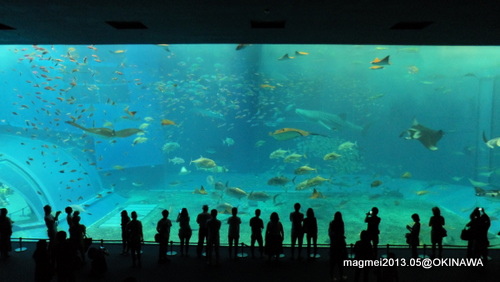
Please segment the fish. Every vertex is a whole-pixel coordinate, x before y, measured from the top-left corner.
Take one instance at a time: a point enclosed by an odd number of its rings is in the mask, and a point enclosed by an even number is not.
[[[168,162],[172,162],[174,164],[181,164],[185,163],[185,160],[179,157],[175,157],[171,159],[168,159]]]
[[[303,137],[311,135],[315,135],[322,136],[326,137],[327,136],[321,134],[309,132],[303,130],[292,128],[282,128],[268,134],[271,136],[275,139],[281,141],[288,140],[303,136]]]
[[[225,194],[231,197],[233,197],[239,199],[243,198],[248,196],[248,193],[240,188],[236,187],[227,187],[224,192],[225,192]]]
[[[484,130],[482,135],[484,143],[490,148],[493,149],[495,147],[500,147],[500,137],[498,137],[488,140],[488,138],[486,136]]]
[[[229,147],[230,146],[234,145],[235,143],[234,139],[230,138],[231,137],[226,137],[223,141],[222,139],[222,143],[227,146]]]
[[[348,129],[351,130],[364,133],[366,132],[369,126],[360,126],[350,122],[345,119],[345,115],[339,115],[313,110],[309,110],[297,108],[295,111],[296,114],[305,119],[312,122],[316,122],[329,130],[335,131],[336,130]]]
[[[302,155],[294,153],[291,154],[285,157],[283,161],[286,163],[292,163],[299,162],[302,158],[306,158],[306,155]]]
[[[167,119],[162,119],[161,121],[161,125],[163,126],[168,125],[177,125],[174,121]]]
[[[408,179],[412,177],[412,174],[409,172],[405,172],[399,177],[403,178]]]
[[[208,194],[208,193],[202,185],[200,189],[196,188],[193,192],[193,194],[209,195]]]
[[[272,178],[268,180],[267,184],[273,186],[283,186],[292,181],[295,179],[291,180],[288,178],[284,176],[279,176],[275,177],[272,177]]]
[[[406,133],[405,139],[410,140],[417,140],[428,149],[432,151],[438,150],[437,143],[444,135],[444,130],[434,130],[426,127],[418,123],[418,122],[415,118],[411,127],[405,131],[402,132],[399,137],[403,137]]]
[[[299,175],[307,174],[314,171],[317,172],[317,169],[310,167],[306,165],[307,166],[302,166],[294,170],[294,174]]]
[[[312,195],[308,198],[311,199],[319,199],[326,198],[322,193],[318,191],[314,188],[313,189]]]
[[[85,131],[86,132],[96,135],[108,138],[116,138],[114,137],[122,138],[131,136],[135,134],[144,132],[143,130],[135,128],[129,128],[121,130],[116,131],[112,129],[106,128],[86,128],[72,121],[66,121],[65,123],[69,124]]]
[[[384,66],[376,65],[374,66],[369,67],[369,69],[373,70],[377,70],[384,69]]]
[[[310,54],[307,52],[299,51],[295,51],[295,55],[298,56],[305,56]]]
[[[140,137],[136,137],[133,141],[132,145],[140,144],[145,142],[149,139],[146,137],[138,136]]]
[[[194,108],[193,110],[192,108],[192,112],[203,117],[206,117],[220,120],[224,121],[226,120],[223,114],[222,113],[210,110],[198,108]]]
[[[341,157],[341,155],[337,153],[333,152],[331,153],[327,153],[329,154],[324,155],[323,160],[327,161],[330,160],[335,160]]]
[[[201,156],[197,159],[193,161],[193,159],[190,163],[190,164],[193,163],[199,168],[212,168],[217,166],[215,162],[216,161],[210,160],[212,159],[205,158]]]
[[[144,184],[145,183],[139,182],[132,182],[132,185],[135,187],[142,187]]]
[[[255,143],[254,147],[258,148],[259,147],[263,146],[266,142],[265,140],[259,140]]]
[[[337,149],[340,151],[344,151],[353,150],[356,146],[357,148],[357,142],[351,142],[347,141],[339,145]]]
[[[179,148],[180,148],[180,144],[176,142],[167,142],[162,146],[162,150],[164,153],[168,153],[173,151]]]
[[[248,196],[248,200],[259,201],[265,202],[271,198],[271,196],[264,192],[251,192]]]
[[[476,196],[487,197],[500,199],[500,190],[489,190],[483,189],[480,187],[474,187],[476,194]]]
[[[377,58],[376,58],[372,61],[370,63],[378,66],[385,65],[390,65],[389,59],[390,57],[390,55],[387,56],[381,59]]]
[[[279,149],[278,149],[272,152],[269,157],[271,159],[285,158],[285,155],[290,151],[286,150],[282,150],[281,148]]]
[[[233,206],[231,204],[227,203],[221,203],[223,204],[219,204],[216,206],[216,210],[220,213],[225,214],[232,214],[232,210]]]
[[[329,179],[327,179],[320,176],[316,176],[316,177],[304,180],[304,181],[300,183],[296,186],[295,190],[303,190],[308,188],[317,186],[326,181],[332,181]]]
[[[289,53],[285,54],[277,59],[278,60],[282,61],[285,60],[293,59],[296,57],[292,57],[287,54]]]
[[[383,184],[383,182],[379,180],[374,180],[370,185],[370,187],[375,188],[373,187],[377,187]]]
[[[219,181],[217,182],[215,182],[214,185],[214,189],[217,190],[223,191],[224,190],[227,188],[227,183],[225,184]]]
[[[429,191],[425,190],[421,190],[419,191],[418,192],[417,190],[416,195],[421,196],[429,193]]]

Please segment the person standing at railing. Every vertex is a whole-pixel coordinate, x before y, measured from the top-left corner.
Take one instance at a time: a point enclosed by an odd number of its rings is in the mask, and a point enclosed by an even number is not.
[[[132,220],[127,224],[128,242],[129,248],[131,252],[132,256],[132,260],[133,264],[132,267],[142,267],[141,258],[141,245],[144,241],[143,233],[143,229],[141,221],[137,220],[138,215],[135,211],[131,211],[131,216]]]
[[[158,263],[164,263],[169,261],[169,260],[166,255],[168,244],[170,237],[170,231],[172,224],[170,220],[169,218],[168,220],[169,211],[164,209],[162,212],[162,217],[158,222],[156,228],[157,231],[159,235],[159,254]]]
[[[7,218],[8,210],[5,208],[1,208],[0,211],[0,257],[3,258],[7,258],[9,257],[9,253],[12,249],[11,244],[12,226],[13,222],[8,216]]]
[[[182,210],[180,211],[176,221],[179,223],[179,233],[178,233],[180,241],[180,248],[181,256],[185,256],[184,255],[188,256],[189,242],[192,235],[192,230],[190,226],[190,219],[187,208],[182,208]]]
[[[47,229],[47,233],[50,241],[49,244],[49,248],[50,250],[50,246],[54,241],[57,231],[58,222],[58,218],[61,213],[61,211],[57,211],[54,216],[50,213],[52,213],[52,209],[50,205],[46,205],[45,207],[44,205],[44,212],[45,214],[44,219]]]
[[[127,255],[129,251],[128,238],[127,225],[131,220],[129,216],[128,217],[128,212],[125,210],[124,210],[120,212],[121,218],[121,227],[122,247],[122,251],[121,255]]]
[[[429,225],[431,228],[431,232],[432,254],[432,258],[436,258],[436,244],[438,247],[438,253],[437,257],[442,258],[442,243],[443,239],[446,235],[446,230],[444,229],[445,221],[444,217],[442,216],[439,207],[432,207],[433,216],[430,218]]]
[[[411,217],[414,222],[413,226],[407,225],[406,228],[410,231],[408,240],[407,241],[411,247],[412,251],[412,258],[418,258],[418,255],[417,248],[419,244],[420,240],[419,238],[420,228],[421,227],[419,215],[415,213]]]
[[[261,213],[261,209],[256,209],[255,212],[255,216],[250,219],[251,235],[251,246],[250,246],[252,258],[255,258],[254,253],[255,244],[256,240],[259,246],[260,257],[262,258],[263,256],[263,243],[262,230],[264,229],[264,225],[263,221],[260,217]]]
[[[198,237],[197,254],[198,258],[202,258],[203,246],[206,239],[207,241],[207,224],[206,226],[207,221],[211,218],[210,213],[208,213],[209,208],[208,205],[203,205],[202,208],[202,213],[198,214],[196,221],[198,223],[199,227],[198,233]]]
[[[375,258],[377,258],[378,257],[377,248],[379,241],[379,233],[380,235],[379,225],[381,221],[381,219],[378,215],[379,211],[377,207],[374,207],[366,214],[365,221],[367,224],[367,235],[372,244],[372,246]]]

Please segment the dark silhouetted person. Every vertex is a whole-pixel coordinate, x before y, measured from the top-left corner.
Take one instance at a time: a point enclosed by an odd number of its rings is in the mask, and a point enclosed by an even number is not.
[[[369,233],[365,229],[360,234],[360,240],[356,242],[353,250],[355,255],[355,260],[371,260],[375,258],[374,253],[373,247],[372,247]],[[365,265],[363,268],[355,268],[355,281],[359,281],[361,274],[363,274],[363,281],[369,281],[370,267]]]
[[[212,209],[210,215],[210,219],[206,221],[207,233],[207,263],[212,265],[212,253],[215,252],[215,264],[217,265],[219,261],[220,234],[221,221],[216,218],[218,213],[216,209]]]
[[[91,261],[90,277],[95,278],[99,278],[103,277],[106,272],[107,272],[108,268],[106,259],[107,253],[105,249],[100,249],[93,247],[88,250],[88,256]]]
[[[72,221],[73,216],[72,215],[73,211],[72,207],[68,206],[65,209],[65,213],[67,214],[66,216],[66,220],[68,227],[68,231],[71,226],[72,226],[73,220]]]
[[[13,221],[7,216],[8,212],[9,211],[5,208],[1,208],[0,211],[0,257],[4,258],[8,258],[9,257],[9,253],[12,249],[11,244],[12,227]]]
[[[367,224],[367,232],[371,242],[373,245],[374,257],[378,257],[377,251],[378,251],[377,247],[379,242],[379,233],[380,235],[379,225],[381,221],[381,219],[378,215],[379,211],[377,207],[374,207],[366,214],[365,221]]]
[[[47,232],[50,243],[54,242],[55,236],[57,232],[58,218],[61,213],[61,211],[57,211],[54,216],[50,213],[52,213],[52,209],[50,205],[46,205],[45,207],[44,205],[44,218],[45,224],[47,228]]]
[[[491,226],[491,222],[489,216],[485,212],[484,208],[477,208],[479,216],[477,220],[476,233],[474,245],[474,257],[482,259],[484,263],[488,263],[488,249],[489,245],[488,234],[489,227]]]
[[[328,232],[330,240],[330,276],[333,282],[338,280],[338,279],[347,280],[347,276],[344,275],[344,266],[343,261],[347,259],[347,247],[345,237],[345,228],[341,212],[337,211],[334,215],[334,219],[330,222]],[[339,271],[339,278],[337,279],[335,276],[335,268],[338,267]]]
[[[418,255],[417,248],[420,242],[419,235],[421,226],[420,221],[419,215],[415,213],[411,217],[414,222],[413,226],[407,225],[406,227],[410,232],[409,244],[410,244],[412,251],[412,258],[418,258]]]
[[[69,239],[70,241],[73,245],[75,249],[76,250],[80,253],[80,257],[83,263],[84,261],[85,263],[85,255],[84,238],[86,234],[86,229],[85,225],[81,224],[80,223],[80,216],[78,215],[72,217],[72,223],[69,232],[70,237]]]
[[[190,226],[190,219],[187,208],[182,208],[182,209],[179,214],[176,221],[179,223],[179,231],[178,235],[180,240],[180,250],[181,256],[185,256],[184,255],[188,256],[189,242],[192,235],[192,230]]]
[[[444,218],[441,214],[439,207],[433,207],[432,210],[433,216],[430,217],[429,225],[431,228],[431,234],[432,254],[432,258],[436,258],[436,244],[438,247],[438,252],[437,257],[442,258],[442,242],[446,232],[444,228],[445,222]]]
[[[56,234],[53,245],[52,250],[53,259],[58,281],[63,282],[77,281],[76,280],[75,272],[79,261],[73,243],[67,240],[67,233],[64,231],[58,231]]]
[[[54,269],[49,256],[48,249],[48,245],[46,240],[39,240],[36,245],[36,248],[32,256],[35,262],[35,266],[34,279],[35,282],[47,282],[51,281],[54,274]]]
[[[172,224],[170,220],[168,217],[169,213],[168,210],[163,210],[162,213],[162,217],[158,222],[156,228],[157,231],[159,235],[159,254],[158,263],[164,263],[169,261],[166,254],[170,237],[170,231]]]
[[[480,215],[479,209],[477,208],[476,208],[471,212],[470,217],[470,221],[466,224],[466,228],[468,231],[469,236],[468,237],[467,242],[468,240],[467,249],[467,258],[471,258],[475,257],[475,245],[478,232],[478,223]]]
[[[266,226],[265,241],[265,249],[270,261],[273,256],[277,261],[282,251],[282,246],[284,238],[284,231],[283,226],[280,221],[279,216],[277,212],[273,212],[270,216],[270,220]]]
[[[128,212],[125,210],[124,210],[120,212],[121,218],[121,225],[120,223],[121,228],[122,246],[122,255],[127,255],[129,251],[128,242],[128,237],[127,226],[128,224],[131,220],[129,216],[128,217]]]
[[[301,256],[301,253],[303,241],[303,234],[304,236],[303,228],[303,224],[304,216],[300,211],[301,206],[299,203],[295,203],[294,206],[294,212],[290,213],[291,229],[291,259],[293,260],[294,258],[295,244],[298,243],[298,257],[300,260]]]
[[[260,217],[261,213],[261,209],[256,209],[255,212],[255,216],[250,219],[250,223],[249,224],[251,228],[251,246],[250,246],[252,258],[255,258],[254,251],[255,246],[255,242],[257,242],[259,246],[259,251],[261,259],[263,256],[263,243],[262,230],[264,229],[264,225],[263,221]]]
[[[137,220],[137,214],[135,211],[131,211],[131,221],[127,225],[128,241],[128,245],[131,252],[132,260],[132,267],[142,267],[141,258],[141,245],[144,240],[143,233],[143,229],[141,221]]]
[[[209,209],[207,205],[203,205],[202,208],[202,213],[198,214],[196,221],[199,226],[198,236],[197,253],[198,258],[201,258],[203,252],[203,248],[205,240],[207,240],[207,224],[206,226],[207,221],[211,218],[210,213],[208,213],[208,209]]]
[[[237,253],[240,233],[240,229],[241,219],[237,216],[238,210],[236,207],[233,207],[231,211],[232,212],[232,216],[228,218],[227,222],[229,226],[228,229],[228,240],[229,248],[228,246],[229,256],[230,260],[233,256],[232,248],[234,244],[234,257],[236,260],[237,256]]]
[[[307,258],[311,258],[311,242],[312,240],[313,247],[313,251],[312,258],[316,258],[317,252],[317,243],[318,231],[317,220],[315,216],[314,211],[312,208],[308,208],[306,212],[306,217],[303,222],[303,228],[305,235],[306,233],[307,249]]]

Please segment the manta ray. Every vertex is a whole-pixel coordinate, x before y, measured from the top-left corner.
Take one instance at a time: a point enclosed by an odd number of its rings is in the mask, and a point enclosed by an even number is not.
[[[434,130],[426,127],[418,123],[418,122],[415,118],[411,127],[405,131],[401,133],[399,137],[403,137],[406,133],[408,135],[404,138],[410,140],[414,139],[419,141],[428,149],[433,151],[437,150],[437,142],[441,139],[445,132],[441,130]]]
[[[337,115],[320,111],[302,109],[298,108],[294,112],[303,118],[310,121],[319,123],[321,125],[330,130],[351,129],[351,130],[365,132],[368,127],[363,127],[350,122],[345,120],[345,116],[341,115]]]
[[[316,135],[322,136],[326,137],[327,136],[321,134],[309,132],[303,130],[291,128],[284,128],[273,131],[275,132],[270,132],[269,135],[276,139],[281,141],[293,139],[301,136]]]
[[[484,131],[483,132],[483,140],[486,145],[490,148],[493,149],[495,147],[500,147],[500,137],[498,137],[488,140]]]
[[[86,128],[72,121],[66,121],[66,123],[76,127],[92,134],[93,134],[109,138],[113,138],[117,137],[121,138],[130,136],[144,131],[140,129],[132,128],[125,129],[116,131],[112,129],[106,128]]]

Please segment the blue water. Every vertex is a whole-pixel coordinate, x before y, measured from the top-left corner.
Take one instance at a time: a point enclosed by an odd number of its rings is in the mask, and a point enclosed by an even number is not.
[[[91,188],[77,186],[78,180],[58,184],[60,163],[44,163],[42,167],[53,174],[37,175],[35,181],[55,183],[61,187],[48,187],[54,208],[62,209],[69,204],[82,205],[89,210],[96,209],[87,219],[96,237],[120,237],[109,230],[99,230],[99,223],[133,203],[158,204],[157,210],[189,206],[192,219],[205,201],[213,207],[224,201],[245,211],[244,219],[252,214],[255,207],[263,208],[263,217],[267,220],[269,213],[277,209],[286,225],[294,202],[303,202],[303,212],[310,207],[316,208],[324,228],[336,210],[344,210],[347,221],[353,222],[348,229],[350,241],[355,241],[360,230],[364,227],[363,214],[373,206],[380,206],[386,235],[380,243],[397,243],[412,213],[419,212],[425,224],[432,206],[439,205],[450,220],[450,227],[460,231],[473,207],[481,204],[492,218],[491,239],[498,241],[499,221],[498,200],[475,196],[473,186],[468,179],[489,183],[483,189],[498,190],[498,149],[488,149],[482,139],[483,130],[491,138],[500,135],[496,115],[500,92],[500,51],[499,47],[451,46],[252,45],[236,52],[233,44],[214,45],[110,45],[0,46],[3,109],[0,113],[0,129],[2,134],[20,137],[44,142],[78,160],[82,171],[97,172],[100,178]],[[207,177],[247,191],[264,191],[271,196],[278,194],[279,206],[270,200],[265,203],[210,196],[209,201],[191,192],[203,185],[210,193],[216,192]],[[414,119],[428,128],[445,131],[434,152],[426,148],[416,140],[406,140],[399,135],[411,126]],[[319,123],[306,120],[295,113],[296,109],[314,110],[337,115],[365,130],[361,131],[347,126],[332,131]],[[141,128],[144,132],[124,138],[96,136],[66,123],[72,121],[87,128],[106,128],[116,130]],[[41,206],[36,206],[15,196],[17,190],[14,184],[4,183],[12,189],[0,206],[7,206],[15,218],[21,209],[41,210]],[[308,136],[282,141],[276,140],[268,134],[280,128],[295,128],[325,136]],[[314,187],[325,195],[325,199],[310,199],[313,187],[303,191],[295,191],[296,184],[318,175],[331,180]],[[31,152],[28,166],[24,158],[17,160],[28,173],[47,159],[43,147],[27,147]],[[306,156],[292,164],[268,156],[279,148]],[[214,160],[221,172],[199,170],[189,162],[202,156]],[[278,175],[296,179],[283,187],[268,186],[267,180]],[[390,55],[390,64],[380,69],[370,69],[372,60]],[[307,175],[294,175],[294,169],[304,165],[316,168],[318,172]],[[101,197],[108,193],[120,196],[114,202],[95,208]],[[3,147],[0,153],[16,161],[16,148]],[[337,161],[323,161],[323,155],[336,151],[342,155]],[[174,141],[181,146],[169,152],[162,151],[162,146]],[[351,149],[340,152],[338,146],[346,142],[356,143]],[[144,220],[154,222],[159,215],[149,214]],[[184,163],[176,164],[170,161],[175,157],[183,159]],[[382,181],[382,186],[369,187],[374,180]],[[173,121],[176,125],[162,125],[162,119]],[[405,171],[411,173],[411,178],[400,178]],[[79,193],[79,189],[93,189],[91,193]],[[171,195],[160,201],[161,191]],[[190,174],[178,175],[183,166]],[[293,59],[277,60],[287,53]],[[459,238],[448,243],[461,244]],[[30,230],[23,230],[25,236],[30,236]],[[31,216],[23,215],[21,222]]]

